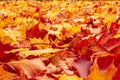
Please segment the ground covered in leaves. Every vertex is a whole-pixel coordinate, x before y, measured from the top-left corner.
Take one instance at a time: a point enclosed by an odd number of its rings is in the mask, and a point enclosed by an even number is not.
[[[73,2],[57,1],[42,2],[36,1],[13,1],[11,2],[8,1],[4,2],[0,2],[0,80],[119,80],[120,78],[120,1],[101,1],[103,2],[97,1],[96,2],[80,1]]]

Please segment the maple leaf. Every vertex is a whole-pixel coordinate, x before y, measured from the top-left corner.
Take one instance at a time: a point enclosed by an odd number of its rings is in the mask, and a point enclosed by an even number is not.
[[[114,38],[120,38],[120,29],[118,29],[116,34],[115,34]]]
[[[29,48],[31,46],[31,42],[28,40],[21,40],[17,41],[20,43],[14,45],[15,48]]]
[[[13,54],[5,54],[5,51],[8,51],[14,49],[14,47],[13,47],[8,44],[2,44],[0,41],[0,61],[5,62],[11,60],[9,59],[14,59],[16,54],[17,53]]]
[[[69,76],[65,74],[61,75],[58,79],[59,80],[82,80],[84,79],[77,77],[79,76],[73,75],[74,76]]]
[[[0,65],[0,80],[9,80],[9,79],[13,80],[15,76],[16,77],[18,75],[11,73],[10,73],[6,71],[2,68],[2,65]]]
[[[107,56],[103,57],[99,57],[97,60],[97,63],[101,71],[102,70],[106,70],[107,67],[113,62],[113,58],[115,57],[112,56]]]
[[[70,2],[64,2],[64,0],[59,2],[53,0],[49,2],[48,0],[42,2],[36,2],[38,1],[33,2],[26,1],[19,2],[21,1],[15,2],[0,2],[0,42],[0,60],[2,63],[4,69],[12,72],[18,74],[17,80],[47,80],[61,80],[82,80],[88,76],[88,80],[115,80],[119,79],[119,75],[120,69],[119,71],[120,57],[119,53],[120,51],[120,31],[119,8],[120,4],[117,0],[117,2],[87,2],[75,1],[71,0]],[[23,60],[17,61],[10,61],[17,57],[16,54],[22,56]],[[44,61],[38,58],[36,58],[42,56],[49,58]],[[5,75],[0,79],[4,79],[8,80],[11,77],[5,77]],[[57,73],[60,73],[59,77],[52,76]],[[7,62],[8,61],[10,62],[3,64],[3,62]],[[2,74],[3,70],[1,70],[0,75]],[[94,60],[90,58],[94,56]],[[41,69],[41,67],[45,67],[45,69]],[[70,57],[72,53],[74,56]],[[50,54],[54,52],[56,54]],[[46,66],[48,70],[46,72]],[[44,71],[47,73],[44,75]],[[78,74],[74,73],[78,71]],[[76,76],[79,75],[80,77]]]
[[[61,51],[63,49],[57,49],[49,48],[37,50],[30,50],[27,48],[18,48],[20,49],[15,49],[8,51],[5,52],[5,54],[9,55],[10,53],[15,55],[17,52],[20,56],[21,54],[21,58],[23,55],[25,57],[34,56],[47,55],[48,54],[49,56],[49,53],[57,53]]]
[[[114,57],[114,64],[117,68],[119,66],[120,62],[120,54],[115,54]]]
[[[22,75],[22,74],[26,75],[28,79],[36,76],[37,75],[41,75],[47,68],[41,59],[42,58],[35,58],[37,59],[33,59],[29,60],[25,59],[18,61],[12,61],[7,63],[3,65],[3,68],[8,71],[18,75]]]
[[[31,78],[30,80],[57,80],[57,79],[50,77],[52,76],[43,75],[41,76],[39,76],[35,78]]]
[[[82,58],[78,57],[73,63],[73,67],[78,71],[80,77],[85,78],[86,78],[89,73],[89,69],[92,63],[92,62],[84,58]]]
[[[120,46],[119,42],[120,40],[120,38],[114,38],[114,36],[116,33],[115,32],[110,34],[111,33],[107,33],[106,31],[104,32],[103,33],[103,34],[99,39],[97,42],[97,44],[101,46],[104,50],[109,51],[113,50],[114,49],[119,46]]]
[[[72,60],[64,50],[63,52],[62,52],[60,52],[56,54],[50,58],[50,62],[57,67],[61,68],[64,72],[65,73],[69,75],[73,75],[74,73],[72,70],[71,71],[69,67],[71,67],[74,60],[74,59],[73,57]],[[68,59],[71,59],[70,62],[71,61],[70,63],[68,60]]]
[[[23,55],[28,56],[32,55],[37,56],[48,53],[56,53],[62,50],[60,49],[55,49],[51,48],[47,48],[45,49],[37,50],[33,50],[23,49],[23,51],[20,51],[20,54],[25,54]]]
[[[69,43],[69,47],[73,48],[74,50],[76,48],[76,44],[77,46],[80,42],[81,40],[81,36],[80,38],[79,36],[75,38]],[[81,46],[83,45],[79,46],[79,48],[83,47]]]
[[[118,31],[118,29],[120,26],[117,22],[112,22],[110,27],[110,31],[111,33],[114,32],[114,33]]]
[[[112,79],[113,80],[119,80],[120,78],[120,65],[119,65],[117,70],[115,74]]]
[[[43,29],[39,29],[39,23],[35,25],[30,29],[26,31],[26,37],[29,38],[39,38],[43,39],[48,32],[47,31]]]
[[[99,67],[96,62],[96,59],[95,61],[91,67],[90,70],[90,74],[88,75],[88,79],[86,80],[97,80],[95,79],[100,80],[112,80],[112,78],[114,75],[117,69],[116,68],[112,62],[110,65],[104,70],[106,71],[101,71]]]

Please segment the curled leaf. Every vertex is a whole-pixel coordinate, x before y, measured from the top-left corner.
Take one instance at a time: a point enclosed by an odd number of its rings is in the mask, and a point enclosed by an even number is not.
[[[28,77],[26,78],[31,78],[37,76],[35,75],[40,75],[47,69],[45,65],[40,58],[38,58],[36,59],[28,60],[26,59],[18,61],[12,61],[5,64],[3,66],[4,69],[15,74],[22,75],[20,74],[24,74]]]

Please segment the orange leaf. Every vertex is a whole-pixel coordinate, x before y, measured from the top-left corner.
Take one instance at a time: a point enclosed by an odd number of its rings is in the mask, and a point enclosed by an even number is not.
[[[13,80],[14,77],[17,76],[17,75],[10,73],[4,70],[0,64],[0,80]]]
[[[91,65],[90,74],[88,76],[88,80],[112,80],[112,78],[114,75],[117,69],[115,67],[113,63],[110,63],[112,64],[108,66],[107,69],[102,71],[103,70],[100,70],[96,62],[96,60],[93,65],[92,67]],[[101,63],[102,63],[102,62],[101,61]]]
[[[71,76],[69,76],[65,74],[63,74],[63,76],[62,74],[58,80],[83,80],[83,79],[75,75]]]

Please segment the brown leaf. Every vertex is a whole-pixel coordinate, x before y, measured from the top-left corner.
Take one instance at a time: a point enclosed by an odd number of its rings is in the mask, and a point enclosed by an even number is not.
[[[74,73],[75,72],[71,71],[69,67],[72,65],[72,62],[70,62],[66,59],[72,59],[68,57],[67,54],[68,53],[62,52],[57,53],[59,54],[55,54],[52,58],[51,56],[50,62],[56,66],[57,67],[61,68],[65,73],[69,75],[73,75]],[[70,60],[73,61],[75,60]]]
[[[89,73],[89,69],[92,63],[92,62],[85,59],[83,59],[79,57],[74,61],[73,66],[78,72],[79,76],[83,77],[81,78],[86,78]]]
[[[40,58],[38,58],[36,59],[29,60],[25,59],[20,61],[12,61],[7,63],[3,65],[3,68],[8,71],[19,75],[25,74],[27,77],[27,78],[31,78],[36,76],[37,75],[41,75],[43,71],[44,72],[46,70],[46,66],[45,65]]]

